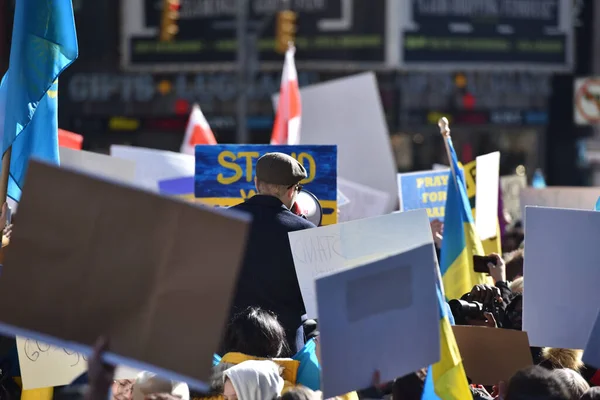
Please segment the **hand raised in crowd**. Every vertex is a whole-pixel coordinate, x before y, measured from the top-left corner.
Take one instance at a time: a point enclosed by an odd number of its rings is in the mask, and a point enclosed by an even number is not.
[[[2,205],[0,217],[0,228],[4,229],[7,225],[8,209],[8,205],[5,201],[3,205]]]
[[[493,392],[491,396],[496,400],[502,400],[506,397],[507,387],[506,383],[504,381],[500,381],[498,384],[493,386]]]
[[[492,304],[494,300],[500,303],[503,301],[501,294],[500,289],[494,286],[483,284],[473,286],[472,291],[465,296],[468,301],[475,301],[485,305],[486,304]]]
[[[493,253],[488,256],[494,257],[496,260],[494,264],[488,262],[488,266],[490,273],[491,277],[493,278],[495,283],[500,282],[506,282],[506,265],[504,261],[501,256],[495,253]]]
[[[7,224],[3,231],[3,236],[10,240],[12,233],[13,224],[9,224],[8,226]]]
[[[468,319],[468,321],[469,325],[474,326],[480,326],[484,327],[497,328],[497,323],[495,318],[492,313],[488,312],[484,312],[483,315],[484,319]]]
[[[85,400],[107,400],[109,392],[114,380],[115,367],[105,363],[102,359],[102,354],[108,350],[108,340],[101,336],[96,342],[92,356],[88,362],[88,371],[89,387],[86,393]]]
[[[436,219],[430,222],[430,226],[432,231],[433,239],[436,246],[436,247],[440,248],[443,236],[443,222],[440,222],[442,221]]]
[[[468,301],[475,301],[487,306],[493,305],[495,302],[499,303],[503,302],[499,288],[488,285],[475,285],[470,293],[465,296]],[[483,319],[475,319],[469,318],[468,321],[469,325],[490,327],[495,328],[497,327],[497,321],[492,313],[487,311],[483,313]]]

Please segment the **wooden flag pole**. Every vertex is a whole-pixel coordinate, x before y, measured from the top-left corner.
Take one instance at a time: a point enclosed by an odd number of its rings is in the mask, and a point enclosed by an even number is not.
[[[8,185],[10,168],[11,160],[12,146],[7,149],[7,150],[4,154],[2,160],[2,166],[0,178],[0,208],[7,200]]]

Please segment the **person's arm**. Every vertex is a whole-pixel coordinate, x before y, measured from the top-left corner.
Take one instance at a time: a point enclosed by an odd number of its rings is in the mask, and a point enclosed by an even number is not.
[[[508,285],[506,274],[506,265],[501,256],[495,253],[489,255],[495,257],[496,261],[494,264],[488,262],[488,268],[497,288],[500,289],[501,296],[503,300],[504,305],[507,305],[512,297],[513,293]]]
[[[105,400],[107,399],[114,380],[115,368],[114,366],[104,363],[102,359],[102,354],[108,350],[108,341],[104,338],[99,338],[95,345],[93,354],[88,363],[88,373],[89,385],[85,395],[84,400]]]

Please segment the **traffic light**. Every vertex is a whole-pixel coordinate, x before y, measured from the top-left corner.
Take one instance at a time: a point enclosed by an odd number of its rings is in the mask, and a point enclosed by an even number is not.
[[[180,0],[163,0],[163,6],[160,30],[160,41],[172,41],[179,30],[177,22],[179,18]]]
[[[277,17],[276,40],[275,46],[277,52],[282,54],[286,52],[290,43],[295,42],[296,26],[297,14],[294,12],[289,10],[279,11]]]

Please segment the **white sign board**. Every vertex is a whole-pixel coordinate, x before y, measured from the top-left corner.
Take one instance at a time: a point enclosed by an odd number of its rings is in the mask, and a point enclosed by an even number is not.
[[[500,163],[500,152],[494,152],[476,158],[476,211],[475,222],[477,232],[481,240],[487,240],[497,236],[498,218],[499,171]]]
[[[87,371],[87,357],[79,353],[69,349],[53,346],[33,339],[17,336],[16,342],[22,381],[24,390],[61,386],[71,384],[74,380]],[[125,367],[118,367],[115,372],[115,379],[134,379],[140,371]]]
[[[381,101],[375,74],[371,72],[365,73],[308,86],[301,89],[302,107],[301,140],[300,144],[338,145],[338,176],[346,177],[357,183],[388,193],[389,197],[384,213],[388,213],[397,209],[397,185],[396,178],[397,168]],[[278,95],[274,95],[274,107],[276,107]]]
[[[593,210],[600,195],[600,187],[553,187],[538,189],[528,187],[521,190],[520,196],[521,209],[523,213],[525,206],[536,206],[558,208],[586,210]]]
[[[346,222],[358,219],[374,217],[385,214],[389,201],[389,194],[385,192],[338,177],[337,184],[340,191],[345,194],[349,201],[343,204],[338,204],[340,208],[338,222]]]
[[[289,233],[290,244],[298,280],[308,317],[317,319],[318,315],[314,283],[316,278],[339,271],[381,259],[391,255],[395,255],[407,250],[428,244],[434,252],[431,230],[426,210],[421,209],[402,213],[395,213],[373,218],[359,220]]]
[[[112,145],[110,151],[112,156],[133,161],[136,163],[136,171],[133,185],[155,192],[159,191],[158,182],[163,180],[187,177],[193,177],[195,173],[195,157],[190,155],[182,154],[168,151],[120,145]]]
[[[525,244],[526,254],[524,266],[524,279],[526,283],[526,293],[523,299],[523,331],[528,332],[531,346],[577,349],[584,349],[595,321],[600,301],[598,257],[597,247],[600,234],[600,213],[593,211],[572,210],[532,207],[527,207],[525,214]],[[552,295],[552,288],[558,288],[561,295]]]
[[[600,77],[591,77],[585,78],[576,79],[574,85],[574,117],[576,125],[600,125]]]
[[[440,320],[433,249],[431,245],[427,244],[393,256],[318,279],[316,283],[318,302],[322,373],[321,383],[325,399],[371,386],[373,371],[379,370],[382,382],[388,382],[440,360]]]
[[[89,174],[118,181],[125,183],[133,183],[135,178],[136,166],[135,162],[131,160],[80,150],[75,150],[63,147],[59,147],[60,159],[60,166],[69,168]]]

